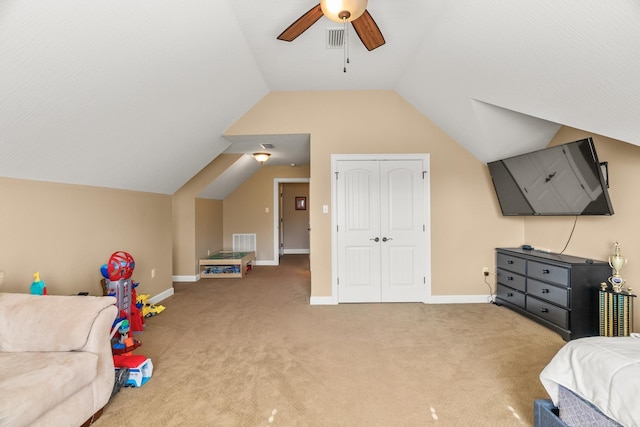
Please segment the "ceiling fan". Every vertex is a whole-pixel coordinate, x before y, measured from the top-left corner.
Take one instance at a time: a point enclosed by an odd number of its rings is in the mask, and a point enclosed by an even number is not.
[[[277,37],[277,39],[290,42],[299,36],[324,15],[336,22],[344,23],[351,22],[358,36],[368,51],[375,49],[385,44],[385,40],[380,30],[374,20],[366,9],[367,4],[367,0],[321,0],[321,3],[313,7],[294,22]]]

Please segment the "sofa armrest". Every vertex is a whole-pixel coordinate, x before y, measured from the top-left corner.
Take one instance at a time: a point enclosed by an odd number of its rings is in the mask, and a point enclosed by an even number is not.
[[[36,351],[63,351],[84,350],[93,351],[105,345],[110,346],[108,338],[111,326],[117,314],[116,300],[112,297],[72,296],[45,296],[25,294],[0,293],[0,351],[9,352]],[[95,322],[104,311],[105,318],[100,322]]]
[[[115,380],[114,371],[114,364],[110,336],[110,331],[114,321],[118,314],[118,308],[113,304],[102,309],[95,319],[85,345],[79,350],[94,353],[98,355],[97,370],[96,380],[92,383],[93,387],[94,407],[96,411],[106,405],[110,398],[112,393]]]

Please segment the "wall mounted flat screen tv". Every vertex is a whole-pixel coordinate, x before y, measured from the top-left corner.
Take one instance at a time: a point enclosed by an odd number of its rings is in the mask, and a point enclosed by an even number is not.
[[[580,140],[488,163],[488,167],[502,212],[503,216],[545,216],[612,215],[614,211],[608,194],[606,181],[591,138]]]

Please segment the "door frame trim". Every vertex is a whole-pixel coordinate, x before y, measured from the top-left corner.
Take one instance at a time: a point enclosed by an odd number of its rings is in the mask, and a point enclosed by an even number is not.
[[[280,184],[295,183],[310,183],[310,178],[274,178],[273,203],[273,212],[274,224],[273,229],[274,255],[274,259],[263,265],[271,265],[275,266],[279,265],[279,238],[280,228],[279,221],[280,217],[279,206],[279,188]]]
[[[365,161],[378,160],[382,161],[387,160],[422,160],[426,173],[425,178],[424,216],[425,214],[424,222],[426,227],[425,234],[425,249],[427,256],[425,260],[425,294],[423,303],[430,303],[432,299],[431,290],[431,247],[430,243],[431,239],[430,214],[430,153],[413,153],[401,154],[395,153],[393,154],[331,154],[331,237],[331,259],[332,265],[331,269],[332,293],[331,299],[333,304],[339,304],[338,291],[338,272],[337,213],[337,183],[335,178],[337,171],[337,163],[340,161],[355,161],[360,160]]]

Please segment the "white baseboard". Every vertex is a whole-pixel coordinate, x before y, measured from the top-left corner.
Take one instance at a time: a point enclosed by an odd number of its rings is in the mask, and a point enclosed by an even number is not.
[[[275,261],[271,260],[256,260],[254,264],[257,266],[276,266],[279,264]]]
[[[313,297],[313,295],[310,299],[310,305],[335,305],[339,302],[335,299],[331,296],[325,297]]]
[[[172,287],[148,299],[148,302],[152,304],[156,304],[168,298],[173,295],[174,295],[174,288]]]
[[[477,303],[489,303],[489,295],[431,295],[426,304],[454,304]]]
[[[172,276],[172,281],[175,282],[197,282],[200,278],[199,274],[197,275],[184,275]]]
[[[431,296],[425,304],[454,304],[477,303],[489,303],[489,299],[488,295],[445,295]],[[338,304],[337,300],[332,296],[320,297],[312,297],[310,299],[310,305],[334,305]]]
[[[284,249],[284,254],[309,254],[311,250],[307,249]]]

